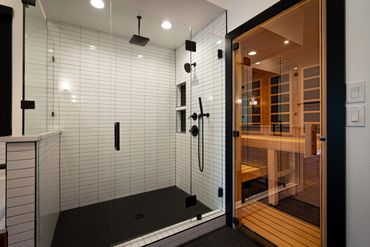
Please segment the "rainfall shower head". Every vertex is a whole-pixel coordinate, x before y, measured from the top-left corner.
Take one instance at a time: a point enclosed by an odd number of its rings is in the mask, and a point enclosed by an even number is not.
[[[142,18],[141,16],[137,16],[138,22],[138,35],[133,35],[129,42],[132,44],[138,45],[141,46],[145,46],[150,40],[150,39],[146,37],[140,36],[140,23]]]
[[[192,69],[191,66],[192,66],[196,67],[196,63],[195,62],[191,64],[189,63],[184,64],[184,68],[187,73],[190,73]]]

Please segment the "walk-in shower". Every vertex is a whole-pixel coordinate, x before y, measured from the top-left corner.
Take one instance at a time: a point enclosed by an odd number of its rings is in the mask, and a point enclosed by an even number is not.
[[[60,141],[59,170],[48,170],[47,166],[40,167],[37,188],[40,197],[37,203],[37,246],[114,246],[129,241],[140,241],[148,234],[161,231],[160,235],[165,237],[191,226],[223,214],[224,197],[217,192],[224,187],[224,143],[224,60],[217,57],[217,50],[222,49],[226,28],[226,16],[224,10],[203,0],[188,4],[180,11],[175,7],[183,1],[177,0],[171,1],[173,13],[167,16],[149,4],[140,4],[135,1],[104,1],[105,7],[98,10],[89,5],[84,0],[42,1],[43,11],[39,6],[26,8],[25,45],[25,99],[35,101],[36,109],[25,111],[25,134],[34,134],[61,129]],[[138,15],[146,22],[139,26],[140,31],[150,42],[134,42],[130,39],[137,29],[135,19]],[[58,188],[47,186],[51,182],[47,175],[58,171]],[[194,42],[199,48],[195,51],[186,50],[185,39]],[[188,20],[189,14],[198,19],[199,24],[191,26],[181,22]],[[200,132],[197,140],[188,131],[194,124]],[[161,24],[164,20],[171,21],[172,29],[162,29]],[[197,199],[189,206],[186,202],[189,197]],[[201,14],[200,9],[209,11],[207,17]],[[196,111],[193,117],[197,122],[186,118]],[[50,195],[56,195],[51,206]],[[165,1],[158,1],[166,8]]]

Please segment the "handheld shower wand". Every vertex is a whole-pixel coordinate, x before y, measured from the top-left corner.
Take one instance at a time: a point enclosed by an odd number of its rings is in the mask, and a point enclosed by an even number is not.
[[[204,113],[203,111],[203,107],[201,97],[198,97],[199,101],[200,113],[198,117],[199,121],[199,132],[201,132],[201,135],[198,136],[198,161],[199,169],[202,173],[204,169],[204,117],[209,117],[209,113]],[[201,154],[200,152],[200,140],[202,143]]]

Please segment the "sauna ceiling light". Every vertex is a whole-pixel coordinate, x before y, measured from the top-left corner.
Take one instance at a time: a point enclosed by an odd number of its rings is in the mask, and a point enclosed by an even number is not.
[[[94,7],[98,9],[102,9],[106,6],[105,5],[103,0],[90,0],[90,4]]]
[[[294,70],[297,70],[299,68],[295,67],[294,66]]]
[[[262,62],[257,62],[254,64],[258,65]]]
[[[171,22],[170,22],[166,20],[167,21],[163,21],[161,25],[162,28],[167,30],[172,28],[172,26]]]
[[[284,43],[286,45],[290,43],[290,41],[289,40],[285,40]]]
[[[89,49],[94,50],[97,48],[93,45],[89,45]]]
[[[140,54],[136,56],[138,57],[136,58],[142,59],[143,57],[144,56]]]
[[[222,40],[218,40],[216,43],[217,45],[218,43],[218,45],[222,43]]]
[[[248,54],[248,55],[253,56],[257,54],[257,52],[255,51],[250,51]]]

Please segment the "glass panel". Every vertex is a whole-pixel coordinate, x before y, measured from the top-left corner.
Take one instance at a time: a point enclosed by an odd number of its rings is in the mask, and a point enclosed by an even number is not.
[[[319,140],[319,135],[322,121],[321,117],[321,86],[319,4],[319,0],[312,0],[296,6],[247,33],[235,39],[233,43],[239,43],[239,48],[234,53],[234,81],[235,85],[234,112],[235,129],[241,132],[241,136],[235,140],[236,214],[242,225],[278,246],[321,246],[321,168],[321,146]]]
[[[197,217],[214,210],[220,215],[224,207],[224,78],[224,62],[223,51],[226,28],[226,13],[206,1],[191,4],[193,9],[199,5],[214,11],[212,18],[204,22],[204,27],[197,26],[195,30],[189,25],[171,20],[172,26],[170,30],[160,27],[166,16],[149,2],[144,4],[133,1],[110,0],[82,1],[45,1],[43,7],[47,17],[46,44],[44,68],[46,97],[40,102],[45,102],[43,128],[38,131],[62,129],[60,140],[60,212],[58,222],[52,222],[48,231],[38,231],[38,238],[53,239],[52,246],[113,246],[185,221],[177,230],[182,232],[186,223],[197,223]],[[202,98],[204,112],[211,115],[203,118],[202,131],[205,145],[199,145],[204,161],[203,173],[198,169],[198,137],[193,137],[189,131],[194,124],[199,128],[199,97]],[[138,20],[140,14],[140,36],[151,39],[144,47],[138,43]],[[196,41],[196,52],[187,51],[185,40]],[[37,184],[43,193],[49,189],[46,178]],[[90,3],[99,4],[103,2],[105,7],[100,9],[93,8]],[[195,111],[198,120],[187,119]],[[171,3],[169,9],[174,9],[178,3]],[[129,42],[135,33],[136,43]],[[174,234],[172,230],[160,234]],[[34,85],[29,84],[29,89],[35,89]],[[29,111],[28,116],[36,113]]]
[[[46,132],[48,129],[47,123],[48,115],[48,101],[53,102],[48,98],[53,94],[48,94],[50,88],[48,82],[49,71],[48,70],[48,58],[52,58],[53,48],[48,49],[48,43],[47,34],[48,32],[45,18],[40,7],[37,5],[36,7],[26,8],[25,15],[25,67],[24,90],[24,98],[28,101],[34,101],[35,105],[35,109],[30,109],[24,110],[24,133],[28,135]]]
[[[116,166],[114,144],[115,100],[114,82],[111,72],[114,68],[114,60],[111,54],[115,44],[111,41],[110,26],[110,1],[104,1],[106,8],[98,10],[89,5],[89,1],[64,1],[62,2],[45,2],[43,7],[48,19],[47,23],[48,31],[47,35],[48,43],[48,76],[49,80],[48,103],[48,129],[61,129],[59,165],[60,169],[60,203],[58,222],[47,221],[49,229],[38,233],[40,238],[52,240],[51,246],[110,246],[111,242],[111,201],[113,197],[115,182],[114,178]],[[52,181],[45,180],[42,184],[39,178],[40,192],[45,194]],[[83,12],[89,12],[90,21],[76,17]],[[99,26],[88,26],[92,19],[98,20]],[[39,240],[37,246],[43,243]]]
[[[190,126],[195,125],[199,127],[199,133],[197,137],[191,136],[191,177],[192,195],[196,195],[198,202],[204,209],[197,212],[195,211],[193,215],[210,212],[208,215],[214,214],[224,209],[224,199],[223,195],[224,181],[224,138],[225,134],[224,129],[225,116],[224,109],[224,75],[225,61],[223,55],[225,45],[224,40],[226,29],[226,15],[223,13],[207,25],[197,32],[192,35],[192,40],[196,42],[197,47],[197,51],[191,54],[191,63],[195,63],[196,65],[191,72],[191,85],[190,114],[194,112],[198,113],[198,117],[197,121],[190,120]],[[203,110],[203,117],[201,114]]]

